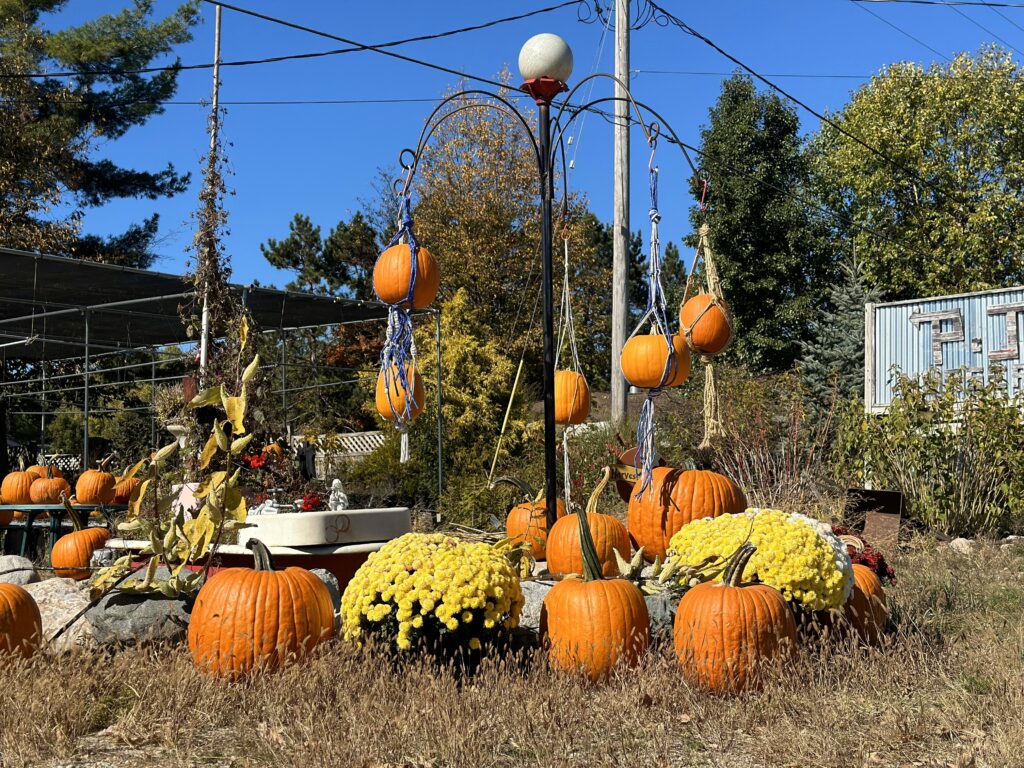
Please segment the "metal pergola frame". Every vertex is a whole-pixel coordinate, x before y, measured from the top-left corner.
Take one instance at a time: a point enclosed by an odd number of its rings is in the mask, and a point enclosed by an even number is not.
[[[157,367],[182,365],[186,358],[159,359],[160,352],[173,347],[185,349],[199,345],[199,340],[187,338],[179,321],[171,326],[169,303],[174,302],[173,318],[177,318],[177,304],[197,296],[191,289],[96,303],[75,302],[73,298],[90,295],[89,284],[69,286],[67,291],[49,289],[50,296],[36,296],[40,266],[55,265],[57,269],[96,278],[109,289],[114,271],[117,277],[187,287],[185,280],[178,276],[98,264],[0,247],[0,401],[3,405],[1,432],[7,438],[7,400],[38,400],[40,409],[10,411],[10,415],[40,416],[40,446],[45,443],[46,419],[62,411],[47,409],[48,397],[81,394],[83,424],[81,468],[89,466],[90,416],[128,411],[150,413],[151,441],[155,447],[157,432],[153,397],[147,407],[98,410],[91,405],[90,395],[99,389],[140,384],[155,384],[184,380],[190,371],[157,376]],[[308,365],[308,361],[288,361],[287,342],[289,332],[331,328],[360,323],[387,321],[388,304],[251,286],[234,286],[230,288],[254,316],[263,334],[280,333],[281,358],[261,366],[266,370],[281,369],[281,385],[271,395],[280,395],[286,435],[290,430],[289,395],[365,382],[368,376],[289,387],[287,377],[289,365]],[[438,308],[416,311],[419,316],[433,316],[438,354],[435,373],[437,420],[438,496],[443,488],[443,434],[440,343],[441,317]],[[130,337],[133,321],[164,324],[167,334],[148,335],[142,344],[108,337],[122,321]],[[5,279],[15,266],[27,266],[32,260],[34,296],[14,295],[27,287],[24,272],[19,272],[22,283]],[[26,379],[7,379],[9,361],[39,365],[39,375]],[[123,381],[95,384],[90,380],[97,374],[116,374],[148,368],[149,376],[133,376]],[[47,375],[47,366],[80,364],[81,372]],[[96,369],[94,362],[107,356],[121,359],[122,363]],[[349,372],[362,369],[326,365],[317,367],[327,371]],[[61,320],[65,327],[61,332],[48,331],[47,323]],[[254,298],[270,305],[259,310],[260,318],[250,306]],[[102,321],[107,338],[96,338],[93,328]],[[149,353],[149,361],[133,362],[124,358]],[[290,300],[309,311],[286,312]],[[275,315],[276,328],[265,322]],[[80,327],[68,326],[80,317]],[[38,389],[19,391],[36,384]]]

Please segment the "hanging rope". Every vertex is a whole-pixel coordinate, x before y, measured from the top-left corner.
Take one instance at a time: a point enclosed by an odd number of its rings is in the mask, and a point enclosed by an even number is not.
[[[637,449],[634,459],[634,467],[641,476],[641,486],[636,495],[638,499],[650,487],[653,469],[657,459],[654,441],[654,400],[662,392],[664,387],[675,375],[679,365],[667,319],[665,291],[661,279],[661,261],[659,231],[661,216],[658,204],[658,191],[659,169],[655,162],[657,139],[657,125],[652,123],[652,135],[649,143],[651,150],[648,167],[650,198],[649,219],[651,224],[650,249],[648,268],[648,299],[645,313],[629,338],[637,335],[649,320],[651,334],[663,335],[666,346],[665,365],[659,386],[650,389],[640,412],[637,428]]]
[[[710,242],[710,226],[705,222],[699,227],[697,248],[688,277],[682,302],[684,309],[696,292],[702,274],[704,291],[710,298],[688,322],[681,321],[681,329],[688,347],[700,356],[705,368],[704,409],[704,437],[698,449],[704,450],[711,447],[713,440],[722,438],[725,434],[720,412],[720,406],[713,357],[725,349],[733,336],[733,319],[725,301]],[[718,315],[725,324],[728,334],[726,340],[712,351],[695,343],[694,330],[703,319],[713,320],[712,312],[717,323]],[[705,192],[702,196],[702,210],[706,210],[705,199],[707,186],[705,181]],[[698,274],[700,263],[705,268]]]
[[[555,366],[556,371],[562,370],[560,365],[563,348],[567,347],[570,359],[568,369],[582,378],[582,382],[573,380],[571,411],[575,411],[580,404],[580,399],[585,397],[589,400],[589,390],[585,390],[586,384],[579,358],[574,318],[572,306],[572,295],[570,277],[569,238],[569,228],[567,222],[563,229],[563,283]],[[566,425],[562,434],[563,466],[563,491],[566,508],[571,510],[571,491],[572,485],[570,452],[569,447],[570,425]]]
[[[411,313],[417,274],[417,243],[413,230],[410,195],[405,194],[401,202],[399,228],[388,244],[389,248],[402,242],[408,243],[410,264],[408,290],[404,301],[389,305],[387,332],[380,357],[383,382],[393,421],[401,436],[400,463],[406,463],[409,459],[409,447],[408,430],[414,418],[414,411],[423,404],[415,402],[416,354]]]

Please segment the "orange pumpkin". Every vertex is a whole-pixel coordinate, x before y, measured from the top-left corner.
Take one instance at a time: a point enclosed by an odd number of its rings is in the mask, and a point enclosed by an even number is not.
[[[386,249],[378,258],[374,267],[373,280],[374,289],[379,299],[384,303],[406,307],[408,303],[410,272],[410,250],[408,244],[399,243]],[[427,307],[434,301],[439,289],[440,276],[436,260],[426,248],[418,247],[416,253],[416,267],[417,271],[413,295],[413,309],[421,309]]]
[[[4,499],[6,504],[32,504],[31,493],[31,486],[37,477],[33,473],[16,471],[8,474],[0,484],[0,496]]]
[[[731,319],[728,308],[723,300],[715,300],[714,296],[708,293],[700,293],[687,300],[680,308],[680,329],[690,349],[702,355],[717,355],[727,347],[732,337]]]
[[[692,685],[720,693],[734,693],[760,684],[762,672],[767,666],[777,663],[796,646],[796,624],[791,610],[781,593],[765,584],[741,585],[743,570],[756,549],[747,543],[734,556],[720,582],[705,582],[690,589],[682,598],[677,609],[673,630],[674,646],[684,676]]]
[[[845,621],[863,642],[875,645],[880,639],[888,621],[889,615],[886,598],[880,579],[873,570],[863,564],[853,563],[854,581],[853,592],[843,608],[843,616]]]
[[[114,488],[114,496],[111,503],[116,504],[128,504],[135,488],[139,486],[141,482],[139,478],[135,477],[122,477],[117,478]]]
[[[631,551],[627,528],[612,515],[597,512],[598,499],[611,477],[611,469],[606,467],[603,476],[588,501],[585,513],[603,576],[611,576],[619,573],[615,550],[626,560],[630,559]],[[547,568],[554,578],[583,573],[584,565],[581,547],[579,513],[573,513],[558,519],[549,532],[547,543]]]
[[[46,476],[34,480],[30,488],[30,496],[33,504],[60,504],[65,497],[70,497],[72,492],[70,485],[64,478],[54,476],[50,467]]]
[[[546,499],[540,497],[525,482],[509,477],[498,477],[491,484],[491,488],[500,483],[508,483],[516,486],[522,492],[523,502],[510,509],[506,519],[506,535],[516,545],[528,543],[534,560],[546,560],[546,544],[548,535],[547,524],[547,508]],[[559,499],[556,502],[556,518],[562,518],[566,512],[563,501]]]
[[[653,469],[651,485],[638,497],[640,482],[635,485],[629,500],[627,523],[630,536],[635,546],[644,548],[644,558],[652,563],[657,556],[665,559],[669,540],[684,524],[704,518],[743,512],[748,506],[744,492],[729,478],[714,472],[703,470],[684,470],[657,466]]]
[[[15,654],[27,658],[33,655],[39,648],[42,642],[42,627],[39,609],[31,594],[21,587],[14,584],[0,583],[0,658]]]
[[[258,540],[250,539],[247,544],[254,552],[255,568],[229,568],[215,574],[199,591],[189,624],[188,643],[196,667],[211,675],[232,679],[242,678],[254,672],[273,670],[295,657],[302,656],[323,640],[330,638],[334,630],[333,606],[327,586],[307,569],[291,567],[275,572],[269,550]]]
[[[554,386],[555,408],[555,423],[566,425],[573,425],[585,422],[589,415],[591,407],[591,393],[585,377],[581,373],[570,370],[564,370],[555,372]]]
[[[668,347],[664,336],[659,334],[642,335],[638,334],[627,340],[623,347],[620,358],[622,373],[630,384],[639,388],[676,387],[686,381],[690,372],[690,358],[685,342],[681,336],[671,336],[671,342],[675,352],[674,365],[665,378],[665,372],[668,356]],[[662,384],[663,376],[666,380]]]
[[[618,663],[633,667],[646,651],[649,643],[649,616],[643,595],[635,584],[625,579],[603,580],[602,575],[603,568],[589,524],[593,517],[588,515],[576,515],[577,538],[582,569],[582,578],[565,579],[554,586],[545,597],[541,615],[540,632],[542,641],[547,645],[549,662],[557,669],[579,672],[593,680],[604,678]],[[610,468],[606,468],[604,478],[587,507],[596,505],[596,497],[610,477]]]
[[[45,478],[51,476],[57,478],[63,478],[64,476],[61,470],[55,465],[44,466],[42,465],[34,465],[27,468],[25,471],[33,474],[40,478]]]
[[[284,459],[284,452],[282,447],[279,443],[275,442],[267,445],[262,449],[262,453],[266,455],[271,460],[275,462],[282,462]]]
[[[396,412],[401,419],[405,411],[406,399],[406,393],[399,385],[397,373],[397,365],[393,365],[389,383],[385,381],[384,369],[379,373],[376,387],[375,402],[377,411],[381,417],[389,421],[394,421]],[[413,398],[410,411],[411,420],[415,420],[422,411],[425,400],[422,378],[411,364],[407,368],[409,380],[413,390]]]
[[[109,456],[100,463],[98,469],[89,469],[78,478],[75,488],[75,495],[79,504],[86,505],[104,505],[112,503],[115,495],[116,480],[113,474],[106,471],[107,466],[113,457]]]
[[[93,552],[104,547],[110,535],[106,528],[94,527],[85,527],[78,513],[65,498],[64,505],[72,521],[75,530],[71,533],[63,536],[55,543],[51,552],[51,564],[57,576],[81,581],[89,578],[91,574],[90,563]]]

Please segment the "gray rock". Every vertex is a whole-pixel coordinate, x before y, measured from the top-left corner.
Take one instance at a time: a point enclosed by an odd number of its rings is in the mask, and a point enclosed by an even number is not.
[[[115,550],[104,547],[93,551],[90,560],[90,566],[94,568],[108,567],[113,564],[116,558]]]
[[[49,642],[57,632],[88,606],[90,601],[87,581],[79,582],[64,578],[52,578],[24,586],[36,602],[41,615],[44,640]],[[79,617],[56,641],[48,650],[59,653],[93,645],[92,626],[84,617]]]
[[[26,558],[15,555],[0,556],[0,583],[7,583],[25,586],[40,581],[40,575],[36,572],[33,562]]]
[[[90,625],[93,642],[97,645],[133,645],[149,642],[181,642],[186,638],[191,608],[191,599],[184,597],[169,598],[158,594],[140,595],[116,590],[107,594],[87,613],[85,618]]]
[[[311,569],[311,573],[318,577],[326,586],[331,596],[335,620],[335,628],[339,628],[340,622],[341,598],[341,591],[339,582],[335,575],[326,569],[319,568]]]
[[[961,555],[970,555],[973,551],[975,544],[974,540],[963,538],[954,538],[949,544],[949,548],[954,552]]]
[[[540,618],[544,600],[547,594],[554,585],[555,581],[527,580],[521,582],[521,587],[525,601],[520,616],[519,626],[527,629],[538,630],[540,625]]]
[[[652,640],[660,641],[671,640],[678,600],[675,596],[666,592],[657,594],[644,596],[648,611],[650,622],[650,631]]]

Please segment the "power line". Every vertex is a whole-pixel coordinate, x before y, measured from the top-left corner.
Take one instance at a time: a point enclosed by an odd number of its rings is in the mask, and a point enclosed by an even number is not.
[[[1011,49],[1019,55],[1023,54],[1011,43],[1001,37],[966,13],[955,6],[951,5],[949,9],[964,18],[972,24],[980,29],[987,34],[992,36],[993,39],[1003,44]]]
[[[873,75],[833,74],[795,73],[773,73],[764,75],[768,77],[785,78],[830,79],[840,79],[869,80]],[[733,72],[715,71],[673,70],[631,69],[631,74],[679,75],[686,76],[717,76],[726,77],[731,76]]]
[[[1020,31],[1024,31],[1024,27],[1014,21],[1006,14],[1001,11],[989,2],[983,2],[982,4]]]
[[[880,21],[923,47],[926,48],[940,57],[948,61],[949,57],[906,30],[873,11],[865,5],[861,4],[861,0],[850,0],[859,8],[873,16]]]
[[[918,183],[936,193],[946,197],[948,193],[937,188],[916,171],[849,131],[840,124],[796,97],[725,50],[682,20],[650,0],[651,5],[671,23],[684,32],[701,41],[763,83],[776,92],[788,99],[838,132],[856,143]]]
[[[387,53],[384,49],[401,46],[411,43],[437,40],[469,32],[476,31],[582,4],[587,0],[567,0],[558,4],[516,15],[437,33],[423,35],[371,45],[359,43],[301,27],[296,28],[347,43],[347,47],[323,51],[220,62],[220,67],[238,67],[317,58],[364,51]],[[152,74],[167,71],[183,71],[211,69],[215,64],[210,63],[179,64],[124,70],[109,69],[75,70],[29,73],[0,73],[0,79],[24,78],[29,79],[61,77],[86,77]],[[291,26],[286,22],[212,0],[204,0],[204,2]]]
[[[998,8],[1007,8],[1024,9],[1024,3],[998,2],[987,2],[983,0],[852,0],[853,2],[866,3],[894,3],[924,5],[939,6],[968,6]]]

